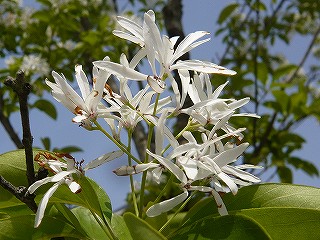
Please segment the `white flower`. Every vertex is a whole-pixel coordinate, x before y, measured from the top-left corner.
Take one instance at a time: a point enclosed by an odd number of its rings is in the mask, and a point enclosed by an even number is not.
[[[227,131],[228,126],[227,122],[230,117],[240,116],[244,116],[261,118],[255,114],[251,114],[243,113],[239,114],[235,113],[235,111],[249,102],[251,100],[247,97],[239,100],[231,99],[224,99],[218,98],[224,88],[228,82],[224,84],[219,86],[216,90],[212,92],[212,87],[209,76],[205,73],[200,74],[195,74],[193,79],[191,79],[192,83],[188,86],[188,93],[194,105],[188,108],[181,111],[182,112],[192,116],[193,120],[199,123],[204,126],[207,124],[217,124],[220,120],[224,119],[225,125],[224,130]]]
[[[68,185],[70,191],[74,193],[78,193],[82,190],[80,185],[75,181],[72,175],[75,174],[84,174],[86,170],[94,168],[104,163],[112,160],[121,156],[124,153],[121,151],[113,151],[115,152],[108,153],[101,156],[87,164],[83,169],[80,163],[76,163],[73,157],[68,154],[64,155],[63,154],[64,158],[58,155],[54,156],[47,153],[42,155],[46,158],[41,160],[37,158],[37,160],[41,166],[46,168],[55,175],[36,181],[28,188],[28,192],[31,194],[35,192],[38,188],[47,183],[54,183],[52,187],[45,193],[39,204],[35,219],[34,228],[38,227],[43,219],[45,210],[48,202],[50,198],[60,185],[64,184]]]
[[[175,94],[177,102],[180,102],[178,86],[171,72],[176,69],[179,70],[192,70],[200,72],[234,75],[236,72],[217,65],[212,63],[197,60],[177,61],[180,57],[194,48],[210,40],[207,39],[196,41],[209,33],[208,32],[200,31],[195,32],[188,35],[180,42],[174,51],[174,47],[179,37],[168,38],[166,35],[161,36],[160,32],[155,22],[155,13],[150,9],[144,16],[144,21],[142,26],[124,17],[118,17],[118,23],[130,33],[119,30],[112,31],[115,35],[133,42],[139,44],[142,48],[134,57],[132,61],[133,65],[129,67],[124,65],[105,61],[98,61],[94,62],[94,65],[102,69],[109,71],[113,74],[133,80],[141,81],[148,80],[148,84],[157,92],[160,93],[165,89],[165,85],[164,81],[168,78]],[[134,70],[135,67],[141,59],[147,56],[152,71],[152,75],[148,75],[140,73]],[[156,66],[156,60],[158,63],[160,68],[159,73],[157,73]]]
[[[52,90],[52,94],[55,99],[60,102],[72,112],[77,116],[73,118],[73,122],[80,123],[80,125],[88,129],[91,129],[92,122],[96,120],[96,118],[110,116],[109,112],[100,102],[102,98],[105,84],[110,75],[110,74],[101,69],[100,72],[97,68],[93,67],[93,79],[92,84],[93,86],[91,90],[90,89],[89,81],[86,76],[80,64],[75,67],[76,79],[81,92],[82,98],[77,94],[68,83],[66,79],[63,75],[59,75],[57,72],[53,71],[52,74],[56,83],[53,83],[47,80],[46,79],[46,83]]]
[[[46,75],[50,72],[48,63],[47,63],[45,59],[44,59],[39,55],[25,55],[22,60],[21,69],[27,74],[32,73],[30,72],[42,75]]]

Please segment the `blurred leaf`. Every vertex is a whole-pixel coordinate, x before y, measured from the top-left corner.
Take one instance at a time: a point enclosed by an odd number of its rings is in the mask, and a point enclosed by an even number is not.
[[[79,147],[75,146],[65,146],[67,147],[59,148],[55,148],[51,151],[55,152],[68,153],[80,152],[84,151]]]
[[[42,111],[52,118],[55,119],[57,118],[57,112],[55,107],[52,103],[47,100],[41,99],[38,100],[31,106],[37,108],[41,111]]]
[[[227,6],[221,11],[217,21],[220,25],[221,24],[227,19],[228,19],[231,14],[238,8],[239,4],[237,3],[232,3]]]
[[[293,181],[292,170],[290,168],[283,166],[278,166],[277,169],[278,174],[280,178],[281,182],[286,183],[292,183]]]
[[[40,139],[44,147],[44,149],[49,151],[51,146],[51,143],[50,138],[46,137],[44,138],[42,138]]]
[[[319,172],[315,165],[312,163],[308,161],[306,161],[300,158],[296,157],[291,157],[288,159],[288,163],[295,167],[296,169],[300,169],[307,173],[308,175],[313,176],[319,176]]]

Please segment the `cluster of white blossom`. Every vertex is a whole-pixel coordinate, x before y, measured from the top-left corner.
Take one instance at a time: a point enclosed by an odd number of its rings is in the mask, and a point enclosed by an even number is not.
[[[170,38],[161,34],[155,22],[154,12],[150,10],[144,14],[144,22],[140,25],[124,17],[118,17],[118,23],[123,29],[114,31],[115,35],[137,44],[141,47],[134,57],[129,61],[123,53],[119,63],[112,62],[108,57],[100,61],[95,61],[92,74],[92,85],[80,65],[75,67],[75,76],[81,92],[81,96],[70,86],[64,76],[55,72],[52,73],[55,83],[46,80],[47,85],[51,88],[53,97],[76,115],[72,120],[89,130],[96,128],[98,119],[104,119],[110,128],[111,136],[118,142],[120,138],[120,132],[124,129],[132,131],[140,121],[144,121],[155,129],[155,151],[146,148],[146,154],[148,161],[138,161],[138,165],[130,166],[124,166],[114,171],[118,175],[128,175],[147,171],[151,174],[154,181],[159,182],[163,171],[169,171],[181,184],[181,194],[175,197],[153,205],[147,211],[147,216],[155,216],[170,210],[187,199],[190,191],[198,191],[205,192],[213,196],[217,204],[220,214],[225,215],[227,211],[218,192],[231,192],[236,195],[239,187],[259,182],[259,178],[243,170],[257,167],[250,165],[235,165],[234,163],[250,144],[242,142],[244,128],[237,129],[229,124],[230,118],[239,117],[259,117],[255,114],[239,113],[239,108],[248,103],[250,98],[237,100],[218,97],[227,83],[213,90],[210,80],[209,74],[215,74],[234,75],[236,72],[209,62],[197,60],[178,60],[182,55],[210,39],[198,40],[209,33],[203,31],[199,31],[189,34],[175,47],[178,37]],[[166,120],[180,114],[185,114],[189,116],[189,123],[176,137],[166,124]],[[133,95],[127,81],[146,81],[145,87]],[[144,58],[148,61],[152,74],[146,74],[138,71],[136,67]],[[119,93],[114,92],[107,83],[110,75],[119,82]],[[182,84],[182,89],[178,90],[178,85],[174,76],[173,70],[177,70]],[[187,108],[183,108],[187,95],[191,98],[193,105]],[[66,174],[60,174],[59,181],[70,177],[71,171]],[[173,96],[168,96],[164,91],[170,92],[168,85],[172,88]],[[201,133],[201,141],[195,137],[195,132]],[[178,142],[177,137],[184,137],[184,143]],[[125,146],[122,142],[119,146]]]

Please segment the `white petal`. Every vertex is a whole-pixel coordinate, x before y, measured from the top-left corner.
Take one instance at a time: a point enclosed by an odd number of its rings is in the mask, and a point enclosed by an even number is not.
[[[123,152],[120,150],[116,151],[113,151],[109,153],[103,155],[89,162],[84,168],[84,170],[92,169],[97,167],[105,163],[106,162],[108,162],[120,157],[121,156],[123,155]]]
[[[214,189],[212,192],[212,196],[213,196],[215,200],[217,205],[218,211],[221,216],[228,215],[228,213],[225,205],[221,197],[218,192],[217,193]]]
[[[125,176],[129,175],[136,174],[140,173],[149,169],[156,168],[160,167],[160,164],[152,163],[148,163],[144,164],[140,164],[131,166],[122,166],[113,171],[116,175],[121,176]]]
[[[172,70],[177,69],[182,69],[191,70],[199,72],[210,73],[221,74],[230,75],[234,75],[237,73],[236,72],[215,64],[208,62],[196,60],[189,60],[181,61],[181,60],[174,64],[172,65],[170,69]]]
[[[176,176],[179,181],[185,185],[187,182],[187,178],[183,171],[175,164],[169,160],[166,159],[158,155],[152,153],[147,149],[146,148],[146,152],[157,160],[171,172]]]
[[[188,34],[181,42],[180,42],[175,51],[174,58],[172,62],[176,60],[181,56],[187,52],[198,46],[203,43],[209,41],[209,39],[204,39],[206,40],[201,41],[197,44],[193,44],[196,40],[210,33],[203,31],[198,31],[196,32]]]
[[[30,194],[34,193],[35,190],[41,186],[49,182],[51,182],[52,177],[46,177],[46,178],[39,180],[35,182],[31,185],[29,186],[28,191]]]
[[[148,76],[147,79],[147,81],[149,85],[154,91],[158,93],[162,93],[165,90],[166,86],[165,82],[160,79],[156,78],[157,77]]]
[[[142,81],[147,79],[148,76],[132,69],[124,66],[120,64],[115,63],[108,61],[96,61],[92,63],[99,68],[107,71],[117,76],[121,76],[132,80]]]
[[[61,183],[62,182],[57,182],[47,191],[41,200],[39,204],[38,209],[36,213],[34,227],[37,228],[40,224],[43,218],[46,207],[49,200],[49,199],[52,195],[57,189]]]
[[[71,191],[71,192],[75,193],[79,193],[81,191],[81,187],[77,182],[70,180],[66,180],[65,182],[68,186]]]
[[[82,69],[82,65],[77,65],[76,64],[75,69],[76,74],[75,74],[77,82],[81,92],[83,99],[85,100],[90,93],[90,89],[88,80],[83,70]]]
[[[222,167],[234,161],[237,157],[241,155],[249,145],[248,143],[242,143],[242,144],[232,149],[228,150],[225,151],[221,153],[216,157],[212,159],[219,167]]]
[[[186,191],[184,191],[184,192],[177,196],[159,203],[155,204],[149,208],[146,212],[147,216],[150,217],[154,217],[159,215],[172,209],[185,200],[188,196],[188,192]]]

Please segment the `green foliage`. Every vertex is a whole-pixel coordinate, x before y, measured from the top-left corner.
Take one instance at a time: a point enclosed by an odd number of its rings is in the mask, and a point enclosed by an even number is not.
[[[249,0],[228,4],[221,12],[217,22],[219,26],[215,34],[222,36],[226,47],[223,56],[220,60],[220,64],[228,66],[239,73],[230,80],[226,96],[234,95],[238,98],[249,96],[253,103],[252,111],[263,117],[258,120],[237,120],[241,126],[247,126],[246,140],[254,147],[245,156],[244,161],[248,163],[260,164],[267,168],[273,167],[282,182],[293,182],[293,175],[290,164],[294,167],[299,165],[301,170],[308,174],[318,176],[318,172],[314,170],[315,166],[309,161],[312,159],[299,159],[297,163],[293,161],[295,152],[303,147],[304,139],[293,131],[304,121],[312,117],[319,119],[319,94],[314,94],[314,89],[320,88],[317,79],[319,72],[317,61],[319,57],[308,50],[308,47],[318,48],[320,41],[311,41],[309,46],[298,45],[305,50],[305,55],[292,60],[287,53],[278,48],[278,43],[285,42],[288,51],[295,51],[292,41],[293,37],[304,39],[311,38],[319,38],[320,5],[312,1],[292,1],[288,2],[276,0],[267,5],[260,1]],[[305,57],[313,58],[315,64],[304,64]],[[221,83],[220,78],[214,77],[212,82],[216,86]],[[302,161],[310,164],[298,164]]]

